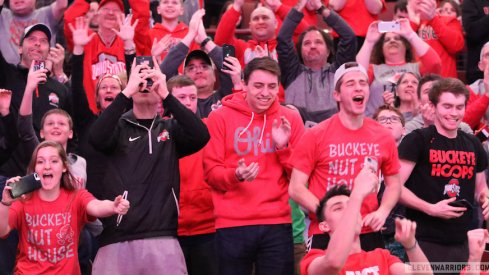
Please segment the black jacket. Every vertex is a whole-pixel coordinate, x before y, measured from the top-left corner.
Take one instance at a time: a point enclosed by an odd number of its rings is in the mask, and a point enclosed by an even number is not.
[[[107,155],[109,160],[103,184],[103,199],[113,199],[127,190],[131,207],[128,213],[124,216],[120,225],[116,227],[116,215],[103,220],[104,230],[101,236],[101,246],[118,242],[164,236],[176,236],[178,217],[178,202],[180,186],[179,171],[179,158],[196,152],[203,148],[210,138],[209,134],[205,125],[198,117],[185,107],[174,97],[170,94],[163,102],[164,108],[170,110],[174,118],[165,120],[158,116],[154,118],[150,129],[139,124],[132,111],[123,114],[124,109],[129,100],[122,92],[93,124],[89,134],[89,139],[93,146]]]
[[[40,84],[34,93],[33,102],[33,125],[38,137],[41,126],[41,120],[43,116],[49,109],[60,108],[71,114],[71,99],[68,93],[68,89],[57,81],[49,77],[45,84]],[[29,69],[19,65],[8,64],[0,52],[0,88],[12,90],[11,110],[13,115],[17,118],[26,85]],[[9,177],[26,174],[26,167],[31,156],[21,151],[16,148],[13,152],[12,156],[0,168],[0,174]]]

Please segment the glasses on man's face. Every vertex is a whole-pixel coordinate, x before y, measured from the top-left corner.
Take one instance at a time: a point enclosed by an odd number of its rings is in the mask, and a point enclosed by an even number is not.
[[[382,124],[384,124],[388,122],[389,121],[391,123],[401,123],[401,118],[398,116],[392,115],[394,116],[381,116],[377,117],[377,121]]]
[[[99,12],[103,14],[107,14],[111,13],[113,14],[118,13],[121,11],[118,9],[113,9],[105,8],[101,8],[100,10],[99,8]]]
[[[202,64],[200,65],[189,65],[184,69],[188,72],[193,73],[197,71],[198,70],[207,71],[211,69],[211,66],[207,64]]]

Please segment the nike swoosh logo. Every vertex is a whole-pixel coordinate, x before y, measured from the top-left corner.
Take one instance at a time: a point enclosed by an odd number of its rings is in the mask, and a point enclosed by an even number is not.
[[[129,138],[129,142],[132,142],[142,137],[140,136],[134,138],[130,137]]]

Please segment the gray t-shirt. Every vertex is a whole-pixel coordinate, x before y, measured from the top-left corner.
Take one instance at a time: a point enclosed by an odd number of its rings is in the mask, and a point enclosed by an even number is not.
[[[12,64],[18,64],[20,60],[19,52],[18,51],[20,39],[25,28],[33,24],[40,23],[48,25],[52,32],[51,46],[55,44],[56,38],[56,30],[58,22],[53,16],[51,6],[47,6],[35,10],[29,16],[23,17],[15,16],[12,11],[4,7],[1,11],[0,18],[0,36],[2,40],[0,44],[0,50],[6,61]]]

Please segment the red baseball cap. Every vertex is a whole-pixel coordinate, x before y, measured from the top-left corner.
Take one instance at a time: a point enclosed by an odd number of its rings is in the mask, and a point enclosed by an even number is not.
[[[124,5],[122,1],[123,0],[102,0],[99,5],[99,9],[100,8],[107,4],[107,3],[112,2],[116,3],[123,13],[124,11]]]

